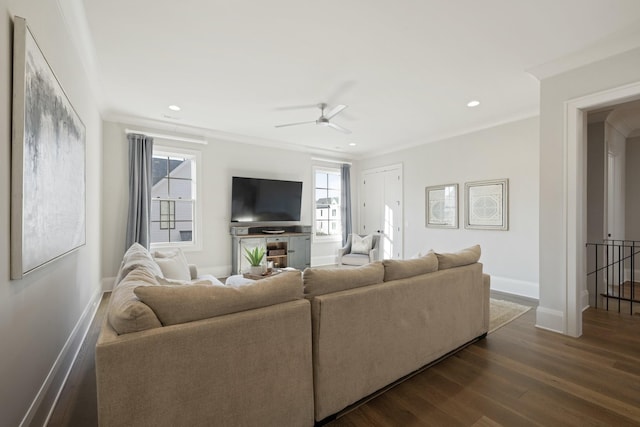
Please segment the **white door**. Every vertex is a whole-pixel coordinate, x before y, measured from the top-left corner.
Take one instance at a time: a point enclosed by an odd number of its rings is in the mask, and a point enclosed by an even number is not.
[[[402,170],[401,164],[364,171],[361,178],[360,234],[380,234],[380,256],[384,259],[402,259],[403,253],[403,199]]]

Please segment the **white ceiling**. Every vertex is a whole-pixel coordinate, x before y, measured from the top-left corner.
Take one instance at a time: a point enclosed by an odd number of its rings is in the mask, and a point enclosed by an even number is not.
[[[505,122],[539,114],[539,81],[530,74],[547,73],[565,57],[577,58],[591,47],[611,45],[640,26],[640,0],[459,0],[453,1],[437,0],[326,0],[321,2],[302,0],[134,0],[83,0],[90,37],[83,44],[91,47],[88,57],[99,74],[95,78],[105,118],[166,126],[192,134],[216,135],[270,145],[290,145],[328,149],[340,156],[352,158],[423,143]],[[316,119],[320,111],[311,105],[323,102],[349,106],[332,121],[354,131],[349,136],[315,124],[275,129],[275,125]],[[469,109],[465,104],[474,98],[482,102],[479,107]],[[172,103],[183,108],[177,114],[167,108]],[[583,62],[595,58],[584,54]]]

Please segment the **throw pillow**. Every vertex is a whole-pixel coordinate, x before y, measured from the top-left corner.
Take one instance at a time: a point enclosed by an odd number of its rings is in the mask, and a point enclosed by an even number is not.
[[[136,296],[151,308],[165,326],[189,322],[277,304],[295,300],[302,298],[302,291],[301,274],[297,272],[285,272],[272,277],[259,280],[249,285],[240,287],[214,286],[197,284],[172,286],[141,286],[133,290]]]
[[[385,282],[416,276],[436,271],[438,270],[438,259],[435,253],[431,252],[426,255],[416,259],[404,260],[384,260],[383,263],[385,271],[384,278]]]
[[[481,250],[480,245],[475,245],[473,246],[454,253],[436,253],[438,260],[438,269],[441,270],[477,263],[481,255]]]
[[[305,269],[303,276],[305,297],[308,298],[329,293],[381,283],[384,277],[384,267],[380,261],[353,268],[335,268],[331,269],[319,268],[309,268]]]
[[[191,280],[191,276],[188,264],[181,249],[176,250],[163,252],[164,251],[156,251],[153,255],[155,261],[161,269],[163,276],[169,279],[189,281]]]
[[[354,254],[361,254],[368,255],[372,248],[373,240],[373,235],[369,235],[362,237],[356,234],[352,234],[351,253]]]

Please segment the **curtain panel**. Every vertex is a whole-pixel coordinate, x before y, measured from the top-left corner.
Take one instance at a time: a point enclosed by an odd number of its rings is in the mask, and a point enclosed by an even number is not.
[[[345,246],[347,241],[348,236],[352,233],[352,219],[351,196],[351,189],[350,168],[350,164],[341,164],[341,208],[342,230],[342,245]]]
[[[153,138],[140,134],[127,134],[129,145],[129,199],[128,218],[126,234],[126,249],[136,242],[148,249],[150,244],[150,221],[152,177]]]

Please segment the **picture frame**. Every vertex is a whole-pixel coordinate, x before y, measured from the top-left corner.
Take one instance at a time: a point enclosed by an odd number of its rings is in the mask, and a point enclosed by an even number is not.
[[[86,157],[85,126],[73,107],[23,18],[16,16],[14,20],[12,143],[11,198],[11,252],[10,279],[21,279],[24,275],[85,245],[86,241]]]
[[[504,231],[508,230],[508,179],[497,179],[491,180],[469,182],[465,183],[465,228],[471,229],[499,230]]]
[[[458,221],[459,216],[458,207],[458,184],[445,184],[443,185],[429,186],[425,188],[425,223],[426,227],[439,228],[459,228]]]

